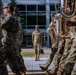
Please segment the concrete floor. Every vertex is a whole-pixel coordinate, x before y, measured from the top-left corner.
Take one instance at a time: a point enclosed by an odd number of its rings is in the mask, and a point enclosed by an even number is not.
[[[46,63],[47,58],[48,59],[50,52],[50,48],[43,48],[44,52],[44,54],[41,54],[40,57],[40,61],[35,61],[35,57],[24,57],[24,62],[27,69],[27,74],[28,72],[33,74],[34,73],[40,73],[41,72],[42,73],[43,72],[40,68],[39,66],[42,65],[43,67]],[[32,48],[28,49],[22,49],[22,52],[34,52],[34,49]],[[52,61],[52,64],[49,66],[48,70],[51,70],[54,65]],[[7,64],[8,71],[11,72],[12,72],[8,65]]]

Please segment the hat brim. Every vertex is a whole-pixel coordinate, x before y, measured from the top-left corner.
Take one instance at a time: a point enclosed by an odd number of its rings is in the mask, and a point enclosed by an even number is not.
[[[9,8],[7,6],[3,6],[3,8]]]

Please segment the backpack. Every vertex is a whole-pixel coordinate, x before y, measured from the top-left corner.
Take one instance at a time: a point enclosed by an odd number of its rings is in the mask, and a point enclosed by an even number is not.
[[[43,48],[42,50],[41,48],[39,52],[42,54],[44,54]]]

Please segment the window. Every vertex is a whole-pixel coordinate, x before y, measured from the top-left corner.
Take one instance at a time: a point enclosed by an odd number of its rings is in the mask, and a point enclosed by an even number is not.
[[[55,6],[54,5],[50,5],[50,11],[55,11]]]
[[[38,5],[38,11],[46,11],[46,9],[45,5]]]
[[[25,11],[26,10],[26,6],[24,5],[17,5],[19,11]]]
[[[32,36],[31,35],[33,34],[28,33],[30,34],[23,35],[23,44],[22,45],[26,47],[32,47],[33,46],[32,41]]]
[[[34,29],[36,24],[41,25],[39,27],[43,29],[46,28],[46,5],[18,5],[19,8],[19,15],[21,17],[21,20],[20,20],[22,24],[22,26],[24,30],[26,27],[27,29]],[[26,8],[27,7],[27,8]],[[26,10],[27,9],[27,10]]]
[[[36,5],[27,5],[27,11],[36,11]]]
[[[46,16],[38,16],[38,25],[46,25]]]
[[[27,16],[27,28],[34,28],[34,27],[36,24],[36,16]]]
[[[21,16],[25,16],[26,14],[26,12],[18,12],[18,15]]]

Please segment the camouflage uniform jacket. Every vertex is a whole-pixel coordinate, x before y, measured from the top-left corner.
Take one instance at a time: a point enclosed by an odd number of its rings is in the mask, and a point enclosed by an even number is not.
[[[12,25],[14,25],[14,22],[15,18],[10,14],[6,16],[5,19],[4,18],[1,22],[2,26],[1,25],[2,29],[3,35],[2,41],[3,39],[3,43],[14,43],[16,40],[16,33],[14,33],[12,32],[13,28]]]
[[[42,44],[42,35],[40,31],[34,31],[32,34],[32,40],[33,44]]]

